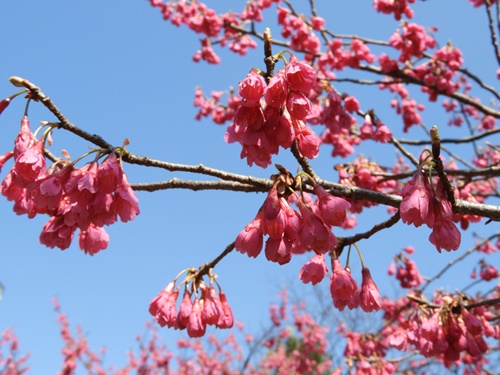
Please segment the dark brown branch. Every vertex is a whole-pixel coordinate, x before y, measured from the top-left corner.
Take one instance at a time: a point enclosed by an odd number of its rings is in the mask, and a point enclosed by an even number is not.
[[[369,230],[365,232],[354,235],[349,237],[339,238],[339,242],[333,251],[337,252],[337,256],[340,256],[345,246],[351,245],[357,242],[362,239],[367,239],[376,233],[384,229],[389,228],[398,222],[400,218],[399,211],[387,220],[383,222],[379,223],[375,225]]]
[[[494,87],[491,86],[486,84],[477,76],[466,69],[462,68],[463,69],[459,69],[460,72],[471,79],[475,82],[482,88],[488,91],[498,99],[500,100],[500,94],[496,91]]]
[[[500,128],[495,129],[471,136],[458,139],[441,139],[441,143],[451,143],[456,144],[472,142],[489,136],[500,132]],[[426,145],[430,145],[430,142],[425,140],[416,140],[398,139],[401,144],[413,145],[417,146]]]
[[[500,51],[498,41],[498,37],[495,29],[493,17],[492,12],[492,8],[490,0],[486,0],[486,5],[485,7],[489,23],[488,24],[490,32],[491,41],[498,64],[500,65]]]
[[[481,112],[485,114],[490,115],[496,118],[500,118],[500,112],[492,108],[482,104],[476,101],[472,98],[458,92],[451,93],[451,94],[444,92],[440,90],[435,87],[429,87],[434,90],[441,95],[449,97],[457,100],[458,101],[471,106],[477,109]],[[400,70],[388,73],[382,72],[382,69],[371,65],[361,65],[358,69],[381,75],[387,75],[393,78],[403,79],[405,82],[428,87],[422,80],[418,79],[407,74]]]
[[[207,275],[221,260],[235,249],[235,241],[234,241],[228,245],[215,259],[210,262],[206,263],[199,267],[199,269],[197,272],[196,279],[199,280],[205,275]]]
[[[266,191],[273,185],[271,180],[231,173],[200,165],[195,166],[172,163],[156,160],[146,157],[123,153],[122,160],[128,163],[174,171],[186,172],[211,176],[227,181],[231,181],[246,185],[251,185],[255,189],[250,191]],[[387,205],[398,208],[401,201],[400,196],[372,191],[352,186],[347,186],[319,179],[314,173],[305,159],[299,153],[296,157],[304,170],[314,176],[315,180],[324,187],[331,190],[335,195],[355,200],[360,200]],[[29,81],[22,80],[23,84],[30,92],[33,99],[39,101],[61,121],[61,127],[86,140],[100,147],[111,151],[115,148],[99,136],[88,133],[72,124],[40,89]],[[489,218],[496,221],[500,221],[500,207],[457,200],[454,210],[455,213],[476,215]]]
[[[293,155],[302,168],[304,172],[308,173],[315,181],[318,181],[318,177],[310,165],[308,160],[303,156],[301,154],[298,148],[296,139],[295,141],[294,139],[293,145],[292,143],[291,151]]]
[[[244,192],[265,192],[269,189],[266,187],[262,187],[261,190],[257,190],[255,186],[247,185],[236,182],[226,181],[205,181],[183,180],[176,178],[167,181],[150,183],[139,183],[131,184],[132,189],[138,191],[146,191],[151,192],[170,189],[187,189],[195,191],[204,190],[224,190]]]

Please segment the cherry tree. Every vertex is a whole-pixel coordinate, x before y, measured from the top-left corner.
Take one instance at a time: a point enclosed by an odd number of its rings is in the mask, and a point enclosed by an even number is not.
[[[464,373],[485,373],[497,365],[489,362],[498,352],[500,295],[498,270],[494,258],[500,246],[498,191],[500,151],[498,143],[499,94],[480,67],[468,66],[458,45],[440,40],[438,28],[413,22],[415,1],[373,0],[373,10],[384,15],[397,26],[388,40],[375,40],[368,35],[338,34],[326,15],[317,12],[314,0],[305,4],[286,0],[248,1],[240,11],[217,12],[201,1],[149,2],[167,24],[188,29],[199,36],[201,45],[193,47],[193,62],[201,64],[225,64],[218,52],[224,49],[245,57],[251,49],[263,51],[261,66],[248,66],[248,73],[232,88],[197,88],[193,94],[195,119],[226,127],[223,141],[241,148],[240,157],[251,167],[240,174],[203,165],[180,164],[134,153],[128,139],[115,145],[100,135],[87,132],[84,124],[75,125],[31,77],[10,76],[13,94],[0,102],[0,113],[7,110],[12,101],[26,100],[14,146],[0,157],[3,178],[0,193],[12,202],[15,214],[47,218],[38,240],[45,246],[65,250],[74,242],[88,255],[98,257],[111,240],[105,228],[134,220],[140,213],[140,192],[176,189],[233,191],[241,194],[260,193],[262,200],[252,213],[253,219],[201,265],[190,265],[158,287],[159,293],[151,298],[149,311],[159,327],[186,331],[190,338],[205,337],[208,328],[235,329],[230,297],[222,289],[229,280],[218,280],[216,267],[235,251],[250,258],[262,257],[283,267],[292,261],[302,264],[298,277],[303,282],[329,289],[329,312],[353,311],[378,324],[358,331],[356,325],[339,322],[334,332],[346,343],[338,361],[329,356],[326,327],[306,313],[304,304],[294,304],[292,320],[287,323],[286,298],[281,308],[271,307],[272,326],[286,329],[270,331],[261,339],[245,338],[255,346],[270,349],[254,366],[231,334],[222,345],[213,335],[208,340],[218,353],[211,355],[199,341],[181,341],[178,347],[191,348],[199,365],[179,360],[178,373],[192,373],[206,367],[217,373],[269,373],[274,370],[299,373],[397,373],[416,367],[463,369]],[[443,250],[456,256],[435,275],[421,276],[410,245],[395,256],[381,252],[389,272],[404,292],[393,298],[378,287],[363,254],[382,232],[409,232],[426,226],[428,242],[436,249],[428,258],[438,260]],[[59,319],[65,344],[62,374],[73,374],[79,360],[90,373],[106,373],[99,355],[89,350],[83,335],[75,339],[63,313]],[[130,353],[129,364],[120,373],[159,373],[168,368],[175,355],[158,346],[154,327],[150,342],[140,340],[139,353]],[[485,12],[482,37],[491,39],[491,50],[500,67],[500,8],[496,1],[471,0],[471,11]],[[166,181],[149,182],[129,181],[126,172],[131,165],[184,174]],[[440,276],[454,271],[457,263],[473,259],[469,274],[454,292],[439,287]],[[92,145],[90,151],[76,157],[59,148],[58,132],[65,131]],[[30,112],[34,106],[42,106],[53,118],[34,129]],[[448,121],[428,126],[425,107],[438,105]],[[359,98],[358,91],[369,90],[374,97],[388,93],[392,99],[384,107]],[[12,354],[0,363],[15,374],[24,372],[25,357],[14,360]],[[398,152],[390,167],[383,155],[363,155],[375,142],[383,153]],[[336,172],[335,180],[322,177],[315,166],[320,158]],[[10,344],[10,353],[17,351],[16,337],[8,330],[0,344]],[[378,221],[366,230],[359,230],[360,224],[375,211]],[[478,236],[473,228],[489,228],[489,236]],[[351,270],[356,257],[361,265],[359,275]],[[474,246],[464,248],[465,236],[473,237]],[[267,27],[265,17],[273,17],[274,28]],[[255,170],[266,170],[267,178],[256,176]],[[236,360],[242,368],[230,366]]]

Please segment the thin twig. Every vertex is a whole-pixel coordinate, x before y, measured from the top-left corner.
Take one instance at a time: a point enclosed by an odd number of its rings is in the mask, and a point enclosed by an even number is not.
[[[434,281],[438,279],[449,269],[454,265],[468,257],[468,256],[474,252],[480,247],[486,243],[490,241],[496,237],[500,236],[500,233],[496,233],[472,247],[464,253],[458,257],[452,260],[440,271],[434,276],[428,279],[419,291],[422,292]]]

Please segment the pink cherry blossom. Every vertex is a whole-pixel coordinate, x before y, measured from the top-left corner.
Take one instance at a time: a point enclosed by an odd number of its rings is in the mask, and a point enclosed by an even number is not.
[[[82,250],[87,254],[94,255],[108,247],[109,240],[109,236],[105,230],[101,227],[96,226],[91,223],[86,230],[81,230],[79,234],[79,245]]]
[[[114,192],[114,203],[116,211],[120,218],[122,222],[132,221],[140,212],[138,205],[138,200],[134,192],[130,186],[127,178],[124,173],[122,180],[122,182]]]
[[[28,116],[23,116],[21,123],[20,132],[17,136],[14,142],[14,158],[16,159],[29,147],[35,142],[35,138],[30,129],[30,124]]]
[[[338,242],[331,232],[328,226],[316,215],[314,213],[309,206],[308,206],[300,200],[296,201],[302,216],[302,227],[299,234],[300,243],[307,249],[312,249],[318,254],[323,254],[332,249]]]
[[[206,328],[206,324],[202,318],[202,305],[199,298],[195,298],[192,306],[192,310],[188,320],[186,323],[186,327],[189,337],[194,338],[201,337],[205,334]]]
[[[97,183],[96,181],[97,189],[101,195],[102,192],[104,194],[111,193],[122,183],[123,173],[124,175],[122,168],[115,152],[112,152],[99,166],[97,169],[96,175]]]
[[[403,200],[400,205],[400,213],[402,221],[407,224],[413,224],[417,227],[425,223],[430,227],[434,226],[433,193],[427,181],[427,176],[424,175],[422,171],[418,170],[411,179],[404,187],[402,191]]]
[[[246,253],[250,257],[256,258],[260,253],[262,249],[263,245],[263,235],[261,227],[261,220],[263,215],[260,210],[258,214],[249,224],[248,223],[245,227],[238,235],[235,242],[235,247],[237,251],[241,253]]]
[[[269,237],[266,242],[265,247],[265,251],[266,259],[270,261],[275,262],[281,265],[288,263],[291,260],[293,243],[286,237],[277,238]]]
[[[149,311],[158,323],[163,327],[166,325],[169,327],[174,327],[177,317],[176,301],[178,297],[179,291],[178,289],[174,289],[175,285],[174,280],[168,284],[166,288],[161,291],[150,303]]]
[[[223,309],[218,322],[217,321],[216,327],[222,329],[228,329],[233,327],[234,321],[232,310],[228,304],[226,295],[220,290],[219,294],[219,298]]]
[[[330,280],[330,290],[334,305],[336,307],[341,311],[347,306],[352,309],[356,307],[359,303],[358,296],[359,292],[357,283],[352,277],[349,271],[343,268],[338,259],[333,259],[332,274]]]
[[[21,187],[25,187],[26,185],[35,181],[45,172],[46,164],[45,158],[43,154],[43,141],[37,141],[26,148],[15,160],[15,164],[13,170],[13,176],[15,176],[15,180]]]
[[[259,74],[252,69],[243,80],[239,82],[239,94],[245,101],[242,105],[255,105],[261,99],[264,94],[265,89],[266,85],[264,78]]]
[[[376,311],[380,310],[382,305],[379,291],[377,286],[373,280],[371,276],[370,272],[368,268],[362,268],[362,282],[359,301],[359,305],[365,312],[369,312]]]
[[[326,224],[332,226],[341,226],[346,219],[347,211],[351,206],[349,202],[342,198],[336,197],[329,193],[319,184],[314,184],[314,190],[318,198],[318,205],[321,215],[321,217]]]
[[[309,91],[316,83],[316,75],[314,69],[309,65],[307,63],[301,62],[296,58],[292,57],[290,61],[285,70],[285,77],[288,84],[291,90],[301,92],[307,95]]]
[[[316,285],[317,283],[321,282],[328,271],[326,264],[325,259],[323,254],[319,255],[315,254],[307,263],[305,263],[302,267],[299,273],[299,278],[305,283],[312,283],[312,285]]]
[[[202,319],[206,325],[216,325],[220,318],[223,313],[223,309],[222,304],[219,298],[216,293],[215,289],[211,286],[203,292],[203,302]]]
[[[67,249],[71,244],[76,226],[69,226],[64,223],[64,218],[61,216],[54,216],[45,224],[40,235],[40,242],[46,246],[52,248],[57,247],[63,250]]]
[[[288,94],[288,85],[284,77],[284,74],[277,74],[271,78],[264,95],[265,100],[268,105],[274,107],[278,108],[283,106],[286,101]]]

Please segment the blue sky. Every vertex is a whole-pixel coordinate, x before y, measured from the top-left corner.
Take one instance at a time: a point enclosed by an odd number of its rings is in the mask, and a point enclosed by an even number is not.
[[[13,75],[21,76],[40,86],[73,123],[91,133],[100,134],[109,142],[119,146],[126,137],[132,141],[128,148],[132,153],[184,164],[202,164],[232,172],[267,177],[276,171],[247,167],[245,161],[239,159],[240,146],[223,143],[224,127],[193,120],[197,110],[192,106],[195,86],[202,86],[206,93],[235,86],[253,66],[263,67],[261,47],[243,59],[220,50],[222,65],[193,64],[191,57],[198,48],[198,36],[163,21],[160,14],[145,1],[110,2],[93,0],[74,2],[55,0],[48,2],[26,0],[0,2],[0,30],[3,37],[0,64],[0,98],[16,92],[6,79]],[[124,364],[126,350],[133,346],[135,334],[144,332],[144,323],[150,319],[147,309],[151,299],[182,269],[199,265],[214,258],[255,215],[265,195],[222,192],[198,192],[173,190],[153,193],[139,192],[141,214],[134,222],[107,227],[111,239],[110,248],[94,257],[86,256],[75,245],[63,252],[41,246],[37,240],[46,217],[31,219],[14,215],[10,201],[0,200],[0,280],[6,287],[4,298],[0,305],[0,331],[11,325],[19,336],[22,352],[32,352],[30,363],[34,373],[55,373],[60,367],[60,340],[50,299],[56,295],[74,324],[81,324],[93,348],[108,347],[107,363]],[[262,256],[254,261],[234,252],[215,271],[237,318],[255,332],[266,322],[268,305],[282,287],[299,285],[294,279],[306,258],[299,257],[284,268],[268,262]],[[495,86],[496,66],[486,33],[484,10],[476,10],[465,0],[417,2],[415,21],[428,26],[439,25],[437,37],[441,45],[451,40],[463,50],[465,65]],[[400,224],[359,245],[383,293],[394,294],[394,283],[387,278],[385,271],[393,255],[407,245],[414,245],[418,251],[415,257],[424,275],[433,275],[458,254],[438,254],[428,240],[428,228],[417,229]],[[339,32],[387,40],[398,24],[392,17],[375,14],[368,0],[353,1],[317,1],[318,11],[328,15],[327,26]],[[389,107],[387,94],[340,84],[338,89],[357,95],[363,109],[376,108],[395,132],[403,126]],[[0,154],[9,150],[19,127],[25,102],[17,99],[0,118]],[[149,182],[188,176],[124,165],[131,182]],[[87,150],[90,145],[58,130],[54,135],[54,153],[66,148],[74,159]],[[323,179],[338,180],[332,165],[343,161],[330,159],[330,148],[324,148],[313,165]],[[368,158],[383,155],[385,163],[392,164],[394,156],[391,146],[370,145],[362,151]],[[385,209],[379,208],[358,217],[359,230],[364,230],[386,217]],[[470,263],[440,284],[452,290],[463,285],[471,269]],[[436,104],[427,108],[422,117],[428,126],[447,122]],[[40,121],[54,119],[42,106],[32,103],[29,114],[34,129]],[[185,334],[163,329],[162,335],[169,344]],[[240,11],[242,0],[217,3],[218,12],[231,6]],[[291,158],[281,156],[277,160],[290,170],[297,169]],[[479,224],[472,229],[480,235],[487,235],[492,229]],[[471,245],[470,231],[463,235],[462,253]],[[423,133],[415,128],[405,138],[421,138]],[[442,138],[456,130],[441,124]],[[8,164],[2,172],[2,179],[8,170]],[[307,285],[303,292],[311,293]]]

